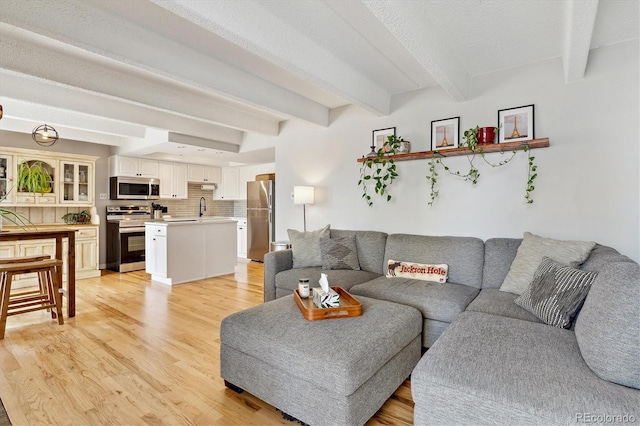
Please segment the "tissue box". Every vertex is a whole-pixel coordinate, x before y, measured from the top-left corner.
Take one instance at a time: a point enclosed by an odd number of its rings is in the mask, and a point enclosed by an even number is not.
[[[340,303],[339,301],[340,297],[339,294],[330,288],[329,292],[325,293],[322,289],[318,287],[313,287],[313,300],[315,305],[319,308],[339,307]]]

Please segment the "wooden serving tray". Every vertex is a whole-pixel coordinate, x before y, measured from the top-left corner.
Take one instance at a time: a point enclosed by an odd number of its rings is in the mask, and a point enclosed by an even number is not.
[[[312,292],[308,298],[301,298],[298,292],[298,289],[294,289],[294,299],[304,318],[311,321],[318,320],[331,319],[349,317],[353,317],[362,315],[362,305],[358,300],[345,290],[340,287],[330,287],[340,295],[340,306],[328,308],[320,308],[316,307],[313,301]]]

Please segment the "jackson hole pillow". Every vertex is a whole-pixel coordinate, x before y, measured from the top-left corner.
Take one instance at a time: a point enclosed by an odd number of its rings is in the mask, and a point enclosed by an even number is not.
[[[314,267],[322,266],[322,260],[320,246],[320,240],[326,238],[328,239],[330,235],[330,224],[324,227],[315,231],[303,232],[291,229],[287,230],[292,247],[293,263],[293,268]]]
[[[448,264],[435,264],[433,265],[407,262],[397,261],[389,259],[386,277],[402,277],[428,281],[432,281],[440,283],[446,283],[448,276]]]
[[[545,323],[558,328],[570,328],[573,319],[582,305],[597,274],[593,272],[586,272],[555,261],[545,256],[542,262],[534,274],[533,280],[522,295],[516,298],[514,302],[535,315]]]
[[[341,238],[324,238],[320,239],[320,244],[322,263],[322,269],[327,270],[346,269],[357,270],[361,270],[358,258],[356,242],[356,235],[351,235]]]

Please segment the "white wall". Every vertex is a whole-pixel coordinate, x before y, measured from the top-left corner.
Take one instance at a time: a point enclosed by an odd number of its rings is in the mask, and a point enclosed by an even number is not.
[[[302,229],[302,206],[293,205],[290,196],[293,185],[308,184],[316,187],[316,204],[307,208],[307,229],[316,229],[328,223],[334,228],[374,230],[420,234],[475,236],[484,239],[492,237],[521,237],[524,230],[552,238],[591,240],[614,247],[636,261],[640,260],[639,90],[638,41],[592,50],[585,79],[565,85],[561,60],[557,59],[475,78],[472,85],[473,100],[462,103],[455,103],[439,88],[418,91],[395,97],[392,112],[388,117],[376,117],[356,107],[345,107],[333,111],[330,127],[324,128],[292,120],[283,124],[276,145],[277,203],[276,238],[285,241],[287,228]],[[461,130],[477,125],[497,125],[497,110],[535,103],[535,137],[549,137],[550,148],[533,150],[539,174],[533,194],[535,203],[528,206],[523,199],[527,174],[526,155],[520,151],[512,163],[496,170],[478,161],[481,176],[476,188],[451,176],[440,175],[440,196],[433,207],[428,207],[427,159],[397,163],[400,176],[390,188],[393,199],[389,204],[378,198],[371,209],[363,200],[358,186],[359,166],[355,159],[368,152],[373,129],[397,126],[397,134],[411,141],[413,151],[429,150],[431,120],[461,116]],[[450,166],[465,169],[465,156],[448,160]],[[499,161],[500,154],[490,154],[489,160]]]

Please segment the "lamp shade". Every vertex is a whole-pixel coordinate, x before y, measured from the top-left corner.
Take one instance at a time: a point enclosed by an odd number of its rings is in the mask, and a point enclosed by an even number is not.
[[[310,186],[294,186],[294,204],[314,204],[314,187]]]

